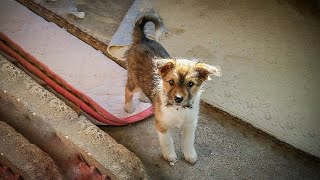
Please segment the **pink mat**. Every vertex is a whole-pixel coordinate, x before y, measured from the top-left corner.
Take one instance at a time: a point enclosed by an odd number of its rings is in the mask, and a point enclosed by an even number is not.
[[[0,13],[0,31],[7,35],[11,40],[20,45],[22,49],[32,56],[34,56],[30,58],[37,62],[56,77],[63,81],[64,85],[71,88],[72,93],[76,93],[81,96],[80,100],[85,100],[89,102],[76,103],[79,106],[90,115],[99,121],[99,124],[123,125],[139,121],[153,114],[151,104],[140,102],[137,97],[134,97],[134,104],[136,109],[133,113],[129,114],[123,110],[124,100],[124,92],[126,77],[126,70],[122,68],[101,53],[54,24],[46,21],[18,3],[12,0],[1,2]],[[90,107],[85,109],[83,103]],[[63,95],[68,99],[70,100],[69,96]]]

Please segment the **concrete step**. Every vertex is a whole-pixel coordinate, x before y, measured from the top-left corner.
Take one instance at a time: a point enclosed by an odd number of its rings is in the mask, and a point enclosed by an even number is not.
[[[90,179],[88,178],[104,179],[108,178],[113,179],[148,179],[143,164],[137,156],[122,145],[118,144],[113,138],[93,124],[85,116],[80,116],[62,101],[38,84],[26,74],[0,55],[0,114],[7,123],[14,128],[31,142],[49,154],[58,166],[63,176],[67,179]]]
[[[53,160],[50,156],[35,145],[30,143],[27,139],[20,134],[15,131],[15,129],[10,126],[6,123],[0,120],[0,164],[8,167],[16,174],[21,175],[25,179],[62,179],[62,176],[59,171],[58,168]],[[7,170],[3,172],[8,172]]]
[[[3,180],[21,180],[22,178],[21,176],[13,173],[9,167],[5,166],[2,166],[0,163],[0,179]]]

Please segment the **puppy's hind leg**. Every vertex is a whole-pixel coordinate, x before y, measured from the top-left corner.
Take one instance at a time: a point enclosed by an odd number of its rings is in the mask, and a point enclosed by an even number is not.
[[[129,113],[132,113],[134,110],[133,103],[133,99],[134,89],[130,88],[128,84],[127,83],[125,90],[125,103],[124,110]]]
[[[139,92],[139,99],[141,102],[148,103],[150,102],[149,98],[144,94],[142,90]]]

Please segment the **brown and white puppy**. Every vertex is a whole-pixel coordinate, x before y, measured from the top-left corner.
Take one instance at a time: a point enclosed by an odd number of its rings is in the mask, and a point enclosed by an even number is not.
[[[197,161],[197,155],[194,146],[194,142],[195,130],[197,125],[200,99],[201,89],[205,81],[210,79],[210,75],[220,76],[220,68],[196,61],[177,58],[171,58],[167,51],[157,42],[146,37],[144,30],[145,24],[150,21],[154,23],[156,28],[156,39],[158,39],[159,31],[161,31],[162,25],[159,17],[151,11],[146,11],[137,21],[134,27],[133,34],[133,44],[127,54],[127,63],[128,77],[125,92],[125,105],[124,109],[128,112],[133,112],[134,108],[132,104],[133,93],[140,92],[140,101],[147,102],[147,98],[153,103],[156,120],[156,128],[158,132],[163,157],[171,163],[174,163],[178,160],[174,149],[172,137],[170,132],[172,128],[177,127],[182,128],[183,134],[183,152],[186,160],[193,164]]]

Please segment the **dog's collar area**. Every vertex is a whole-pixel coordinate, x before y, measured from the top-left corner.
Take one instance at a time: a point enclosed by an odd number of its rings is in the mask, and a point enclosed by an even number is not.
[[[181,106],[177,106],[176,108],[177,110],[181,107],[185,109],[188,108],[188,109],[192,109],[193,108],[192,104],[188,104],[188,105]],[[171,103],[167,102],[165,106],[168,107],[172,107],[175,106]]]
[[[192,109],[192,107],[193,109],[192,104],[188,104],[188,105],[183,106],[183,108],[187,108]]]

